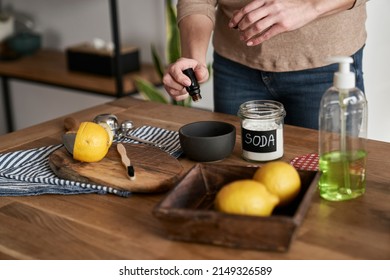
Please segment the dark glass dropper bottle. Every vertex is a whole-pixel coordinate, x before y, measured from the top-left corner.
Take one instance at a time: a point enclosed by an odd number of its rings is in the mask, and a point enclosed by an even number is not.
[[[191,97],[194,102],[198,101],[203,98],[202,97],[200,93],[200,88],[194,72],[192,68],[188,68],[188,69],[183,70],[183,73],[190,78],[191,82],[191,85],[185,88]]]

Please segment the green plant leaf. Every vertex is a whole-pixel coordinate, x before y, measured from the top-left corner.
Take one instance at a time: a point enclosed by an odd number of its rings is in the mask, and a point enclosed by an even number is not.
[[[153,84],[147,81],[140,77],[136,77],[135,80],[135,84],[140,94],[147,100],[168,104],[169,102],[165,97],[162,92],[157,89]]]
[[[172,100],[172,104],[175,105],[187,107],[191,107],[192,102],[192,98],[190,97],[189,97],[184,100],[178,101]]]
[[[212,74],[212,65],[213,64],[209,63],[208,62],[207,67],[209,74],[209,80]]]
[[[184,106],[184,101],[180,101],[172,100],[172,103],[173,105]]]
[[[167,25],[167,51],[168,51],[167,55],[168,63],[172,63],[176,61],[181,56],[180,43],[180,37],[179,30],[177,24],[177,19],[176,10],[175,10],[171,0],[166,0]]]
[[[181,57],[180,40],[180,35],[179,30],[177,24],[177,16],[175,8],[171,0],[165,0],[166,7],[166,39],[166,59],[169,64],[174,62]],[[157,89],[154,85],[147,81],[139,77],[134,80],[136,85],[136,86],[141,95],[147,100],[163,103],[169,103],[168,99],[165,96],[162,92]],[[158,53],[156,47],[152,44],[151,48],[153,60],[154,65],[157,72],[162,80],[164,73],[164,65],[161,58]],[[191,107],[192,101],[191,97],[181,101],[175,101],[174,99],[170,99],[170,102],[175,105],[183,106],[187,107]]]
[[[186,107],[191,107],[192,105],[192,98],[190,97],[186,99],[185,98],[183,106]]]
[[[162,65],[161,59],[158,54],[156,47],[152,44],[151,48],[153,60],[154,66],[161,80],[163,77],[164,73],[164,69]]]

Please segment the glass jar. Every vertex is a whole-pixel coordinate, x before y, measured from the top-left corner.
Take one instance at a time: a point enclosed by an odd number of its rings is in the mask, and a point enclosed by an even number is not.
[[[277,159],[282,157],[284,152],[283,129],[285,115],[286,115],[284,107],[280,102],[267,100],[256,100],[246,102],[240,105],[238,115],[241,119],[242,152],[242,157],[247,160],[252,161],[268,161]]]

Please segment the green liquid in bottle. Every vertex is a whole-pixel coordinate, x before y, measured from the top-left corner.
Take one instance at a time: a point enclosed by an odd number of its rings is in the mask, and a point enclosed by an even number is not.
[[[320,196],[326,200],[337,201],[352,199],[364,194],[366,182],[365,169],[366,152],[362,150],[357,150],[359,151],[350,152],[343,154],[339,151],[325,154],[320,157],[319,168],[321,172],[321,176],[319,180],[319,184]]]

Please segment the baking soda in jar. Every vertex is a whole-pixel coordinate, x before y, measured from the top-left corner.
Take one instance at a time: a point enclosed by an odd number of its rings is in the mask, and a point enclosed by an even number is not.
[[[280,102],[267,100],[255,100],[246,102],[240,105],[238,115],[241,119],[242,152],[242,157],[247,160],[254,161],[271,161],[282,157],[284,152],[283,132],[284,118],[286,113],[284,107]]]

